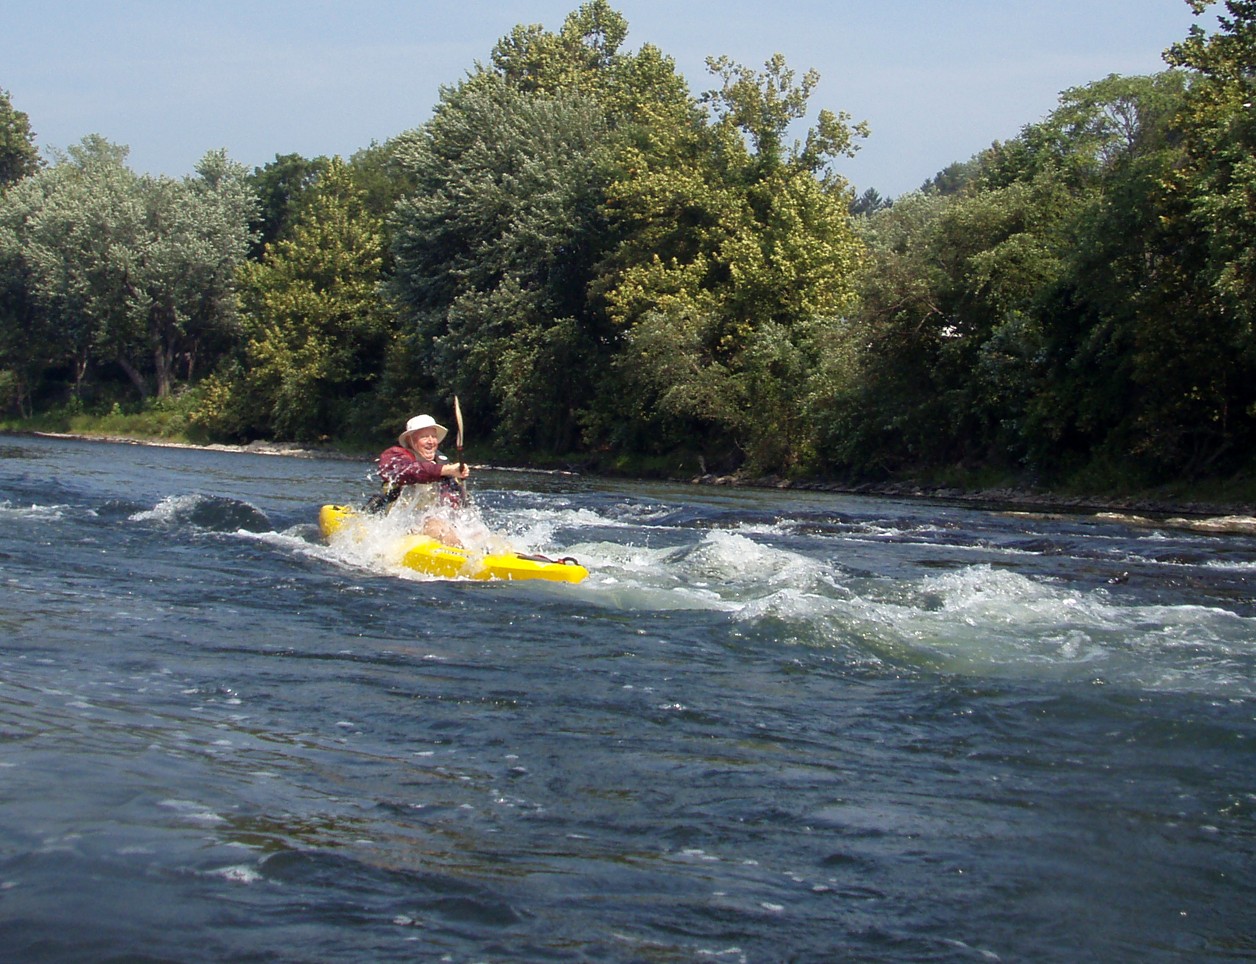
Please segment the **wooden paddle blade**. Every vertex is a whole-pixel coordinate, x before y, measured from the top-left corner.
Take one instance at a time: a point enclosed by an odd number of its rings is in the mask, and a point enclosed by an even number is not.
[[[463,446],[463,419],[457,394],[455,394],[453,399],[456,428],[456,449],[460,452]]]
[[[459,457],[459,466],[460,470],[465,466],[461,456],[463,445],[463,420],[458,397],[455,393],[453,401],[456,429],[456,447]],[[459,478],[457,483],[461,499],[460,505],[464,507],[468,504],[468,499],[465,481]]]

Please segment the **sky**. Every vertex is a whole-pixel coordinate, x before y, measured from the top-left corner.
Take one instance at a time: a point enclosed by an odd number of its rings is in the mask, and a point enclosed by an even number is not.
[[[282,154],[345,156],[419,126],[429,117],[443,85],[457,84],[517,23],[540,24],[554,32],[583,0],[201,0],[6,0],[0,32],[0,87],[27,116],[40,150],[63,149],[94,133],[130,148],[129,163],[135,171],[179,177],[190,174],[206,151],[224,147],[232,159],[254,169]],[[1010,137],[1056,108],[1060,92],[1113,74],[1149,74],[1165,68],[1161,52],[1186,36],[1192,22],[1215,28],[1213,12],[1196,19],[1182,0],[610,0],[629,23],[626,50],[649,42],[673,58],[695,94],[715,86],[705,67],[706,57],[724,55],[757,70],[778,51],[799,76],[814,67],[822,78],[811,98],[810,120],[823,107],[868,122],[872,132],[855,157],[834,166],[861,193],[870,188],[889,198],[916,189],[945,167]]]

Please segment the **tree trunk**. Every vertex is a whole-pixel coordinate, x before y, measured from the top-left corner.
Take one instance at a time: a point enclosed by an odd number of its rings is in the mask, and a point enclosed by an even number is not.
[[[198,349],[199,345],[198,341],[193,341],[191,348],[182,354],[185,364],[185,382],[190,385],[193,382]]]
[[[172,353],[163,346],[158,346],[154,351],[155,374],[157,393],[157,398],[165,398],[170,395],[173,381],[173,360]]]
[[[15,371],[16,378],[15,389],[16,402],[20,418],[27,419],[33,417],[33,392],[29,383],[21,371]]]
[[[74,381],[73,395],[76,401],[82,398],[82,387],[86,374],[89,362],[86,352],[73,357]]]
[[[145,378],[124,356],[118,356],[116,360],[119,365],[127,375],[138,391],[142,400],[146,400],[149,396],[149,389]]]
[[[154,309],[154,314],[150,316],[157,395],[158,399],[171,396],[174,380],[174,368],[176,361],[176,334],[177,330],[174,308],[166,304]]]

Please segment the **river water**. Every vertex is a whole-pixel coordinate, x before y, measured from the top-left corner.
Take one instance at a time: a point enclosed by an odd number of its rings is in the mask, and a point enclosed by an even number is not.
[[[523,549],[578,557],[592,573],[581,585],[430,580],[391,567],[385,553],[322,544],[313,521],[322,501],[357,501],[370,491],[368,463],[0,435],[0,947],[5,960],[908,961],[1242,960],[1256,956],[1256,538],[1078,515],[1049,517],[920,501],[627,482],[485,469],[472,475],[471,492],[483,520]]]

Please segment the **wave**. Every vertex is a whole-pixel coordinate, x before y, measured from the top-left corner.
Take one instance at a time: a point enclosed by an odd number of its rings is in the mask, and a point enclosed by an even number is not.
[[[1199,533],[1225,535],[1256,535],[1256,517],[1244,515],[1232,515],[1189,518],[1185,517],[1153,518],[1132,514],[1110,512],[1097,514],[1094,518],[1144,528],[1178,530],[1186,530]]]
[[[753,623],[767,620],[792,626],[791,639],[801,644],[850,652],[859,660],[928,671],[985,677],[1030,677],[1128,685],[1155,690],[1202,692],[1241,697],[1256,696],[1256,621],[1214,606],[1117,603],[1104,588],[1081,590],[985,565],[975,565],[913,581],[878,586],[865,579],[838,598],[783,591],[743,607],[738,618]]]
[[[1217,605],[1167,604],[1118,597],[1107,585],[1073,586],[1062,580],[1029,575],[981,562],[909,579],[850,572],[830,561],[757,542],[744,533],[715,530],[688,546],[651,548],[590,542],[572,547],[592,571],[580,594],[596,604],[656,611],[684,609],[725,611],[740,633],[766,642],[833,651],[853,664],[980,677],[1034,677],[1244,697],[1256,696],[1256,620]]]
[[[887,672],[945,673],[985,678],[1033,678],[1245,697],[1256,696],[1256,620],[1219,605],[1166,602],[1156,591],[1129,592],[1103,578],[1078,579],[1071,571],[1080,565],[1065,540],[975,542],[1007,565],[974,560],[964,551],[973,534],[959,531],[942,547],[952,552],[935,572],[921,565],[854,568],[843,548],[863,537],[851,529],[818,537],[798,533],[797,519],[750,523],[733,528],[657,527],[658,513],[634,510],[626,520],[620,506],[574,507],[555,502],[538,506],[484,505],[484,521],[520,551],[560,552],[578,557],[591,571],[586,582],[560,590],[563,597],[576,604],[643,614],[667,612],[721,613],[729,639],[752,639],[765,646],[796,646],[832,654],[850,664]],[[434,579],[401,567],[389,554],[400,523],[374,519],[364,539],[323,543],[312,523],[286,531],[246,534],[346,568],[410,580]],[[1010,561],[1029,554],[1061,558],[1056,575],[1022,571]],[[1177,561],[1137,560],[1149,568],[1181,566]],[[892,560],[903,546],[888,540],[883,550]],[[1126,549],[1113,545],[1113,558],[1122,559]],[[1237,560],[1224,565],[1245,567],[1253,564]]]
[[[130,521],[151,522],[174,526],[185,525],[212,532],[233,532],[241,530],[252,532],[264,532],[272,530],[273,526],[265,513],[246,502],[229,498],[195,494],[166,497],[151,509],[138,511],[129,516]]]

